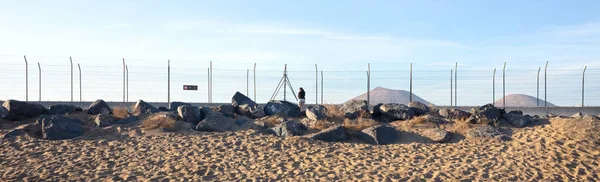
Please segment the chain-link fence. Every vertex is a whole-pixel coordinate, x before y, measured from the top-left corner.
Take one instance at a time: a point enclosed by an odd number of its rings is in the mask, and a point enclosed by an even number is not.
[[[231,101],[231,97],[237,90],[262,103],[267,102],[273,94],[284,73],[285,61],[274,62],[246,60],[234,61],[212,60],[212,77],[209,77],[211,60],[186,60],[170,59],[170,65],[167,59],[102,58],[94,57],[72,57],[72,66],[69,57],[19,56],[0,56],[0,100],[13,99],[35,101],[81,101],[92,101],[100,98],[109,101],[134,101],[140,98],[150,102],[164,102],[173,101],[226,103]],[[359,63],[347,63],[343,61],[316,61],[311,63],[299,62],[287,62],[287,75],[295,90],[302,86],[306,91],[307,103],[341,103],[377,87],[409,91],[435,105],[479,105],[489,103],[510,94],[524,94],[539,98],[560,106],[578,106],[582,104],[587,106],[600,105],[600,66],[593,63],[562,61],[550,61],[547,70],[545,66],[546,62],[507,62],[505,71],[501,61],[438,62],[412,62],[412,90],[411,86],[411,61]],[[198,85],[198,91],[183,90],[183,85]],[[294,100],[288,87],[287,99]],[[585,82],[583,82],[584,65],[589,65],[585,73]],[[283,90],[275,98],[283,99]],[[208,91],[212,84],[212,94]]]

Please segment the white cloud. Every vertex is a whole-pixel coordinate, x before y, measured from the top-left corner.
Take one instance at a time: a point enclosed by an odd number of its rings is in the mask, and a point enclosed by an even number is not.
[[[366,36],[348,35],[330,35],[324,37],[330,39],[345,40],[364,41],[389,41],[393,40],[393,38],[388,36]]]
[[[440,40],[414,40],[416,39],[409,40],[411,39],[404,41],[407,42],[409,44],[416,45],[414,46],[429,47],[445,47],[463,49],[469,50],[473,50],[476,48],[459,43],[450,41]]]
[[[247,24],[243,24],[239,25],[235,24],[231,24],[232,27],[229,30],[229,32],[238,33],[249,33],[262,34],[285,35],[299,35],[320,36],[335,35],[335,33],[331,32],[324,31],[316,29],[298,28],[291,28],[282,26],[274,25]]]
[[[444,40],[424,40],[407,38],[403,37],[384,35],[384,33],[370,34],[341,31],[324,28],[310,27],[286,24],[284,23],[239,23],[223,21],[203,20],[176,20],[167,22],[160,26],[165,32],[179,32],[183,31],[190,32],[205,32],[232,37],[244,37],[249,39],[258,36],[285,36],[291,38],[302,36],[312,37],[325,40],[342,41],[380,42],[385,41],[407,46],[420,47],[444,47],[466,49],[474,49],[471,47],[460,43]]]
[[[597,37],[600,32],[600,23],[598,22],[589,22],[589,23],[567,26],[561,26],[552,28],[546,32],[550,35],[562,36],[567,37],[591,36],[595,36]]]
[[[115,24],[111,24],[104,26],[103,27],[104,30],[108,30],[109,31],[114,30],[118,30],[130,28],[134,27],[134,24],[128,23],[117,23]]]

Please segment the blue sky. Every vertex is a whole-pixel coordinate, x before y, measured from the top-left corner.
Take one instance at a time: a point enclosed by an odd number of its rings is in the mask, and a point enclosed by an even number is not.
[[[539,67],[550,61],[549,71],[548,100],[554,104],[569,106],[581,104],[581,71],[586,64],[586,105],[600,105],[600,48],[600,1],[326,1],[116,1],[0,1],[0,77],[0,99],[25,99],[24,88],[23,55],[27,55],[29,62],[30,100],[38,100],[37,61],[42,65],[42,100],[70,100],[70,74],[69,55],[83,67],[83,100],[103,99],[118,101],[122,100],[121,58],[125,58],[130,70],[130,100],[166,101],[166,60],[170,59],[172,64],[172,100],[206,102],[206,70],[211,60],[214,67],[214,101],[228,102],[235,91],[246,92],[246,72],[257,62],[257,100],[264,103],[269,99],[279,79],[284,64],[289,64],[291,83],[296,87],[306,87],[309,104],[314,102],[315,92],[314,63],[324,72],[325,103],[340,103],[366,91],[366,65],[370,62],[372,74],[371,85],[397,89],[408,90],[408,70],[411,62],[414,69],[414,93],[437,105],[449,105],[449,74],[456,61],[459,66],[459,105],[481,105],[492,101],[492,69],[497,68],[496,100],[501,97],[501,67],[507,61],[507,93],[536,94],[536,74]],[[201,90],[194,92],[180,90],[182,84],[197,84]],[[75,99],[80,97],[75,88]],[[76,88],[78,77],[75,70]]]

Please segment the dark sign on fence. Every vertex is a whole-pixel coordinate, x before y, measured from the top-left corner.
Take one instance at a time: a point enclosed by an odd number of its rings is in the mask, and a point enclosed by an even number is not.
[[[198,90],[198,86],[196,85],[183,85],[183,90]]]

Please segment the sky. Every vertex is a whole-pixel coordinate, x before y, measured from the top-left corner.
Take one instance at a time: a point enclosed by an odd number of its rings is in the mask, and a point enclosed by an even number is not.
[[[458,105],[482,105],[502,97],[502,66],[506,61],[505,94],[518,94],[537,95],[537,73],[541,66],[540,97],[560,106],[582,105],[582,72],[586,65],[584,105],[600,106],[600,1],[392,1],[232,1],[142,1],[138,0],[62,1],[0,0],[0,99],[26,99],[25,55],[28,61],[28,100],[71,101],[71,68],[69,57],[73,60],[74,100],[92,100],[123,101],[123,58],[129,71],[129,101],[142,100],[166,103],[168,96],[168,59],[171,67],[171,101],[208,102],[208,70],[211,60],[213,65],[213,102],[229,102],[235,92],[239,91],[260,102],[266,102],[271,98],[287,63],[289,80],[296,91],[300,87],[307,89],[307,103],[328,103],[340,103],[368,91],[367,70],[371,70],[370,88],[381,87],[403,90],[410,90],[410,65],[413,64],[413,93],[437,105],[450,105],[450,70],[458,67]],[[183,84],[200,86],[198,91],[182,91]],[[81,96],[77,64],[81,65]],[[256,75],[256,97],[254,97],[254,75]],[[42,72],[40,97],[39,68]],[[543,67],[549,62],[546,75]],[[492,84],[495,77],[495,98]],[[275,99],[284,99],[281,92]]]

